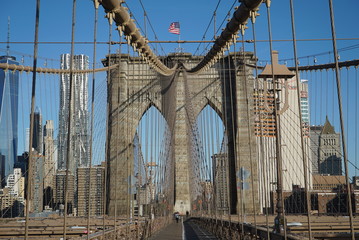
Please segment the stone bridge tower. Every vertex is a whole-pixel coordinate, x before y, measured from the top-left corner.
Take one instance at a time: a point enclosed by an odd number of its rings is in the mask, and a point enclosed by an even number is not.
[[[243,59],[252,66],[255,60],[251,53],[247,53],[245,58],[238,53],[224,57],[209,69],[198,74],[190,74],[182,69],[190,69],[199,63],[202,57],[184,53],[170,55],[162,60],[170,67],[176,64],[183,66],[172,76],[163,76],[156,73],[139,57],[134,57],[124,54],[113,54],[104,61],[104,66],[120,64],[111,70],[108,80],[108,105],[107,158],[108,164],[107,187],[108,214],[113,216],[116,210],[118,215],[123,215],[129,212],[128,195],[128,180],[134,168],[133,143],[136,129],[142,116],[151,106],[155,106],[166,120],[168,125],[171,130],[174,167],[173,171],[174,179],[174,187],[173,198],[174,210],[183,213],[191,211],[194,199],[190,190],[190,172],[189,165],[190,157],[188,135],[190,130],[189,121],[195,121],[200,113],[208,104],[214,109],[223,121],[228,139],[228,165],[230,201],[229,206],[232,213],[240,210],[242,200],[246,202],[245,207],[245,213],[253,212],[253,206],[258,210],[258,182],[256,150],[253,124],[254,120],[253,109],[253,82],[252,68],[246,67],[246,72],[243,71]],[[239,172],[239,168],[250,173],[248,178],[244,180],[250,183],[253,177],[253,186],[249,183],[249,188],[244,190],[246,194],[240,195]],[[253,205],[252,191],[254,191],[255,200]],[[249,109],[250,116],[246,115]]]

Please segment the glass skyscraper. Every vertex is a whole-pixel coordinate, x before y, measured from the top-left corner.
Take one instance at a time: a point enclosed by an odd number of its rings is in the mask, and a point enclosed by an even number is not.
[[[5,161],[2,163],[0,163],[0,167],[5,169],[0,169],[1,179],[2,180],[11,173],[12,173],[17,154],[18,128],[18,102],[19,80],[19,71],[5,71],[2,69],[0,69],[0,160]],[[0,63],[16,64],[17,66],[16,58],[11,56],[0,56]]]
[[[89,162],[88,131],[88,74],[73,74],[73,83],[74,89],[72,99],[71,119],[72,123],[70,132],[71,146],[69,158],[69,169],[75,176],[77,167],[87,167]],[[68,128],[69,101],[70,85],[70,74],[60,74],[60,98],[59,121],[58,150],[58,169],[66,169],[66,156],[67,150]],[[89,59],[87,55],[74,55],[74,65],[73,69],[80,70],[89,69]],[[70,69],[71,54],[61,54],[61,69]]]

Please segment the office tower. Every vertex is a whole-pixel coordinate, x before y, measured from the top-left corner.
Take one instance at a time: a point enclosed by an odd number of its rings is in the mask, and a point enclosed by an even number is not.
[[[23,199],[20,198],[12,193],[11,194],[11,189],[7,187],[0,189],[0,214],[2,218],[10,218],[23,216],[24,210],[24,203]]]
[[[76,174],[77,167],[82,166],[88,166],[89,159],[88,152],[89,154],[88,141],[88,110],[87,106],[88,98],[88,74],[73,74],[73,90],[71,108],[71,126],[70,133],[68,133],[69,98],[70,90],[70,74],[60,74],[60,101],[59,124],[58,147],[58,169],[66,169],[66,164],[67,144],[68,134],[70,134],[71,141],[69,155],[69,169],[72,173]],[[73,61],[73,69],[81,70],[88,69],[89,63],[88,56],[82,55],[75,55]],[[61,69],[70,69],[70,64],[71,58],[70,54],[63,54],[61,57]]]
[[[0,188],[4,187],[6,183],[5,172],[5,155],[1,155],[0,153]]]
[[[30,132],[30,128],[26,128],[25,133],[25,152],[29,152],[29,146]]]
[[[259,76],[258,85],[254,88],[255,121],[254,126],[257,139],[258,166],[259,176],[263,176],[259,179],[261,193],[267,193],[259,195],[262,209],[271,206],[269,201],[270,197],[270,192],[276,191],[276,185],[272,184],[277,181],[276,134],[277,129],[274,112],[274,97],[279,98],[279,106],[280,114],[279,119],[281,140],[280,144],[282,167],[283,186],[282,187],[283,191],[292,191],[293,187],[298,188],[305,188],[302,147],[301,144],[301,127],[305,130],[304,133],[304,161],[307,167],[307,176],[311,171],[311,166],[308,155],[310,143],[308,133],[309,111],[308,86],[306,80],[297,85],[297,77],[287,69],[285,65],[278,64],[278,52],[273,52],[273,66],[276,80],[281,90],[277,96],[273,91],[271,64],[267,66]],[[303,125],[301,126],[299,116],[300,110],[303,114],[302,119]],[[312,179],[308,177],[308,187],[311,189]],[[300,99],[300,105],[298,105],[298,96]],[[299,97],[297,91],[298,86],[299,88]]]
[[[319,158],[319,149],[320,135],[322,131],[323,127],[322,125],[317,125],[319,126],[310,126],[310,143],[311,141],[310,150],[310,154],[312,166],[312,170],[313,174],[319,174],[318,162]]]
[[[338,175],[342,175],[342,162],[341,155],[342,157],[341,148],[340,133],[336,133],[334,127],[330,123],[327,116],[326,121],[323,126],[310,126],[311,133],[310,134],[312,143],[311,148],[313,165],[316,170],[316,173],[321,174]]]
[[[20,196],[23,195],[23,190],[24,190],[21,185],[22,184],[21,179],[22,178],[21,169],[19,168],[14,168],[13,171],[13,173],[8,175],[7,180],[7,186],[10,190],[10,193],[16,196]]]
[[[300,105],[301,109],[302,119],[304,134],[307,137],[309,137],[309,133],[310,117],[309,99],[308,92],[308,80],[301,80],[300,85]]]
[[[33,153],[31,163],[33,166],[33,182],[31,185],[31,197],[30,195],[31,203],[30,210],[31,212],[35,212],[37,213],[42,212],[43,208],[43,197],[44,171],[43,173],[44,167],[44,157],[41,153],[40,155],[36,150],[33,150]]]
[[[78,216],[86,216],[90,213],[91,216],[97,215],[101,215],[103,212],[103,204],[104,198],[103,194],[104,186],[104,180],[105,182],[104,176],[105,170],[104,166],[98,165],[100,166],[93,166],[90,171],[90,167],[80,167],[76,170],[78,171],[77,175],[78,181],[77,179],[78,185]],[[90,193],[90,198],[91,206],[89,211],[88,197]],[[89,185],[89,181],[91,177],[91,188]]]
[[[56,174],[54,178],[54,184],[53,182],[54,188],[54,209],[58,210],[59,209],[64,205],[65,201],[64,195],[65,191],[66,177],[66,170],[57,170]],[[74,175],[69,172],[68,177],[68,196],[67,200],[68,204],[68,213],[72,213],[72,209],[74,202]]]
[[[3,181],[8,174],[12,173],[14,164],[16,160],[17,153],[18,127],[18,101],[19,79],[19,71],[5,71],[2,69],[0,69],[0,155],[4,156],[5,161],[4,170],[4,175],[0,176]],[[16,58],[11,56],[0,56],[0,63],[16,64],[17,66]]]
[[[214,200],[217,211],[222,212],[220,213],[224,214],[228,212],[229,206],[229,190],[228,169],[228,157],[225,153],[222,153],[218,154],[214,154],[212,157],[213,174],[214,184],[214,193],[216,197]]]
[[[54,125],[52,120],[47,120],[44,129],[44,205],[50,205],[52,201],[53,189],[53,179],[55,175],[56,170],[55,159],[55,140],[53,139],[54,135]]]
[[[42,116],[39,108],[38,107],[35,109],[34,116],[34,124],[33,135],[32,148],[37,151],[38,154],[43,154],[43,135],[42,120]]]

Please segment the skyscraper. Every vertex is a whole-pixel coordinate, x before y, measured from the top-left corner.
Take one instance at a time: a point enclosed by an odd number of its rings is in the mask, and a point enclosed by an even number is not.
[[[44,205],[49,205],[52,201],[53,187],[54,189],[53,183],[53,179],[55,175],[56,170],[55,161],[55,140],[53,139],[54,135],[54,128],[53,121],[51,120],[47,120],[44,129]]]
[[[31,162],[33,170],[34,169],[32,177],[33,181],[33,183],[31,183],[30,206],[30,212],[41,212],[43,209],[43,192],[44,186],[43,188],[44,178],[44,157],[42,154],[38,154],[36,150],[33,150]]]
[[[18,100],[19,78],[19,71],[5,71],[2,69],[0,69],[0,155],[3,155],[5,164],[4,167],[4,176],[0,176],[2,180],[9,174],[13,172],[13,167],[16,160],[17,153],[18,125]],[[16,58],[11,56],[0,56],[0,63],[16,64],[17,66]]]
[[[304,134],[307,137],[309,137],[309,133],[310,117],[309,101],[308,90],[308,80],[301,80],[300,85],[300,106],[302,117],[302,119]]]
[[[89,159],[88,152],[88,135],[87,130],[88,124],[88,111],[87,107],[88,97],[88,74],[73,74],[73,91],[71,107],[71,126],[70,133],[68,133],[69,98],[70,90],[70,74],[60,74],[60,100],[59,125],[58,148],[58,169],[66,169],[66,159],[68,134],[70,134],[71,144],[70,142],[69,161],[70,164],[69,169],[72,174],[76,174],[77,167],[82,166],[88,166]],[[82,55],[75,55],[74,58],[73,69],[80,70],[88,69],[89,65],[89,61],[88,56]],[[63,54],[61,57],[61,69],[70,69],[71,58],[70,54]]]
[[[25,131],[25,152],[29,152],[29,144],[30,132],[30,128],[26,128]]]
[[[329,121],[327,116],[324,126],[311,126],[311,135],[310,133],[312,143],[311,148],[312,154],[312,158],[314,169],[316,169],[315,173],[322,174],[338,175],[342,175],[342,161],[341,157],[342,155],[341,148],[340,133],[336,133],[333,126],[332,126]]]
[[[88,98],[88,74],[73,74],[72,97],[71,103],[69,102],[70,90],[70,74],[60,74],[60,98],[59,121],[58,148],[58,169],[63,170],[68,169],[74,177],[73,185],[74,193],[74,206],[77,207],[77,167],[87,167],[89,163],[88,130],[88,110],[87,106]],[[80,70],[88,69],[89,65],[89,60],[88,56],[82,55],[75,55],[73,58],[73,69]],[[61,57],[61,69],[70,69],[71,58],[71,54],[63,54]],[[68,126],[69,112],[71,121],[70,130],[68,132]],[[68,153],[69,166],[66,167],[67,153]],[[67,152],[68,139],[70,139],[70,148]],[[70,111],[69,104],[71,104],[71,113]]]
[[[257,145],[259,169],[260,176],[264,176],[259,179],[261,192],[260,199],[263,208],[270,206],[270,192],[276,191],[276,185],[271,183],[277,182],[277,156],[274,150],[276,145],[276,124],[274,110],[273,112],[275,96],[279,97],[279,108],[281,112],[278,124],[279,124],[281,158],[282,164],[282,174],[283,180],[282,187],[283,191],[292,191],[294,187],[305,187],[303,159],[307,167],[307,176],[311,171],[312,167],[309,158],[305,153],[309,151],[310,144],[308,136],[309,111],[308,86],[306,81],[301,82],[297,86],[297,78],[301,76],[293,76],[285,71],[286,66],[278,64],[278,53],[273,51],[273,66],[276,79],[281,90],[278,94],[273,92],[271,65],[267,65],[263,72],[259,76],[258,86],[254,90],[255,118],[255,132],[257,139]],[[302,116],[303,127],[305,131],[304,145],[304,158],[302,153],[300,123],[299,114],[301,110]],[[312,184],[311,179],[308,179],[308,187],[310,188]],[[298,96],[301,102],[298,105]],[[298,87],[300,91],[298,95]]]
[[[34,123],[32,147],[34,149],[39,153],[37,154],[43,154],[43,133],[42,120],[42,116],[39,108],[38,107],[35,109],[34,116]]]
[[[215,199],[215,207],[216,205],[218,211],[222,213],[223,213],[227,212],[229,207],[228,184],[229,184],[228,177],[228,157],[227,155],[223,153],[218,153],[220,154],[214,154],[212,157],[213,170],[214,182],[214,189],[216,198]]]
[[[78,216],[87,216],[88,214],[92,215],[101,215],[103,212],[103,204],[104,198],[103,194],[104,184],[104,177],[105,169],[104,165],[99,165],[91,168],[87,167],[80,167],[77,169],[78,193],[78,207],[77,205]],[[90,200],[91,206],[89,209],[89,205],[88,198],[90,193]],[[91,177],[91,186],[89,186],[89,180]]]

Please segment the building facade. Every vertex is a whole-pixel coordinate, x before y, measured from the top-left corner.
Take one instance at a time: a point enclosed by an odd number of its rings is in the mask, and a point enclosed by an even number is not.
[[[310,126],[310,143],[311,141],[310,150],[310,154],[312,166],[312,173],[315,174],[319,174],[318,163],[319,155],[319,151],[320,135],[322,131],[323,127],[324,126],[318,125],[316,126]]]
[[[220,154],[214,154],[212,157],[213,174],[214,184],[213,183],[214,189],[214,194],[215,198],[214,201],[215,201],[214,205],[216,208],[217,212],[224,214],[228,212],[229,208],[229,192],[228,167],[228,154],[222,153]]]
[[[308,124],[309,126],[309,110],[308,85],[306,81],[301,81],[299,87],[297,84],[297,76],[289,71],[285,65],[278,64],[278,53],[273,51],[273,56],[275,79],[277,83],[278,94],[273,92],[273,85],[271,69],[271,65],[267,65],[263,72],[259,76],[260,78],[255,86],[253,94],[254,94],[255,120],[254,126],[257,139],[258,168],[260,179],[260,194],[260,199],[261,209],[272,208],[271,193],[276,191],[277,175],[276,140],[276,133],[277,129],[274,112],[274,97],[277,97],[278,108],[281,140],[280,145],[282,168],[283,183],[282,187],[284,191],[292,192],[293,188],[305,188],[304,163],[307,168],[307,174],[309,177],[312,168],[308,154],[310,146]],[[301,127],[304,131],[304,158],[303,156],[301,142]],[[308,177],[306,181],[310,189],[312,184],[312,179]],[[300,113],[302,113],[302,127],[300,124]],[[301,100],[298,105],[298,98]],[[297,90],[299,88],[299,96]]]
[[[88,110],[87,106],[88,98],[88,74],[73,74],[73,82],[74,90],[72,95],[71,112],[72,121],[71,126],[70,133],[68,133],[69,98],[70,92],[70,74],[60,74],[60,101],[59,124],[58,147],[58,169],[66,169],[66,163],[67,141],[68,134],[70,134],[71,146],[69,160],[70,164],[69,168],[72,173],[76,172],[77,167],[82,166],[88,166],[88,162],[89,158],[88,153],[88,133],[87,129],[88,125]],[[88,69],[89,65],[89,61],[88,56],[82,55],[75,55],[74,60],[73,69],[81,70]],[[63,54],[61,57],[61,69],[70,69],[70,64],[71,58],[70,54]]]
[[[36,153],[43,154],[43,134],[42,119],[42,115],[40,110],[37,106],[34,112],[34,120],[32,144],[32,148],[38,152]]]
[[[61,210],[65,203],[65,197],[64,197],[66,181],[66,170],[57,170],[56,174],[54,178],[54,184],[53,182],[54,188],[54,204],[53,208],[56,210]],[[74,204],[74,175],[70,173],[68,175],[68,196],[67,200],[68,204],[68,213],[72,213]]]
[[[88,115],[88,74],[74,74],[72,79],[73,83],[72,102],[69,103],[70,89],[70,74],[60,74],[60,98],[59,121],[58,148],[58,169],[69,169],[72,175],[74,173],[74,189],[77,190],[77,178],[76,176],[78,167],[87,167],[89,163]],[[88,56],[82,55],[75,55],[73,58],[73,69],[80,70],[84,70],[89,68],[89,60]],[[70,69],[71,65],[71,54],[61,54],[61,69]],[[68,119],[69,113],[71,117],[71,128],[69,133],[68,131]],[[67,152],[69,152],[69,166],[66,166]],[[67,151],[68,141],[70,138],[70,149]],[[75,191],[75,205],[77,200],[77,194]],[[71,105],[71,113],[68,112],[70,111],[69,104]]]
[[[33,153],[31,163],[33,167],[33,182],[31,185],[31,193],[30,197],[31,201],[30,212],[37,213],[42,212],[43,208],[43,203],[44,175],[44,157],[41,153],[40,155],[36,150],[33,150]]]
[[[105,170],[104,166],[94,166],[90,169],[89,167],[79,167],[77,170],[78,202],[77,210],[78,212],[78,216],[88,216],[89,213],[91,217],[92,216],[97,216],[103,214],[104,192]],[[88,199],[90,193],[90,201],[91,205],[89,207],[89,201],[88,203],[89,197]],[[91,187],[89,183],[91,177]]]
[[[342,158],[340,133],[336,133],[334,128],[329,121],[328,116],[323,126],[310,126],[311,151],[311,155],[314,171],[312,172],[316,174],[335,175],[342,175]]]
[[[4,169],[0,171],[5,175],[0,176],[4,180],[8,174],[12,173],[14,164],[16,160],[17,154],[18,128],[18,102],[19,80],[19,71],[4,71],[4,69],[0,69],[0,155],[4,156]],[[0,63],[6,63],[19,65],[15,57],[9,56],[0,56]]]
[[[47,120],[44,129],[44,202],[45,200],[44,205],[48,205],[47,206],[51,205],[54,185],[53,187],[53,179],[55,175],[57,167],[55,163],[57,162],[55,162],[56,150],[55,152],[56,147],[54,137],[54,125],[52,120]]]

